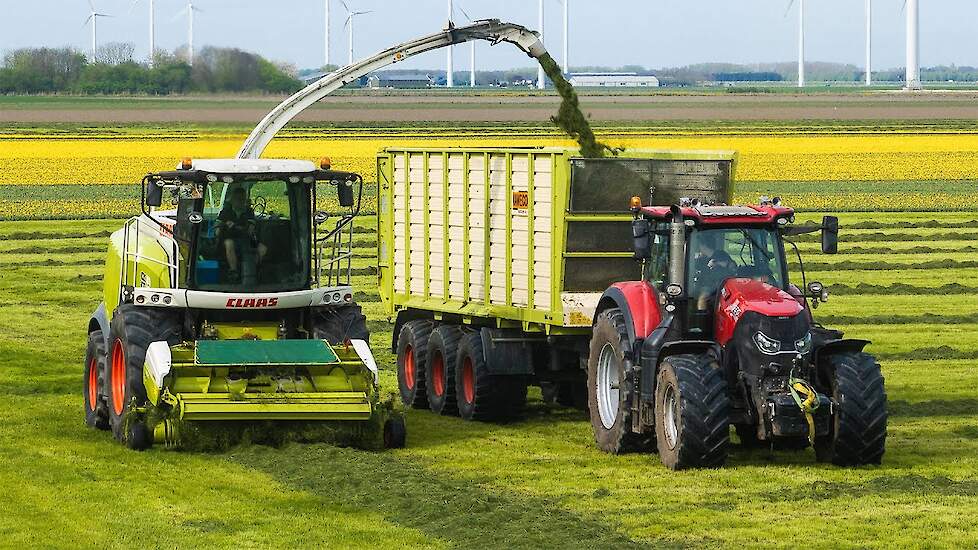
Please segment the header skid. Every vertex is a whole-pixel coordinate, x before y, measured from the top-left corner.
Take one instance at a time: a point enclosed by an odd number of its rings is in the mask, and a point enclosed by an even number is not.
[[[366,74],[425,52],[478,39],[489,41],[493,43],[508,42],[518,47],[532,57],[537,58],[548,53],[536,33],[522,26],[493,19],[477,21],[463,27],[451,27],[440,32],[397,45],[356,63],[347,66],[327,75],[293,95],[275,108],[259,123],[246,140],[237,155],[238,159],[257,159],[277,133],[301,112],[327,95]]]

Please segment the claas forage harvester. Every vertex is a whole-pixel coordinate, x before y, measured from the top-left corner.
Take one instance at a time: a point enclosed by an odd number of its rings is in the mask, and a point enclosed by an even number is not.
[[[378,155],[379,277],[382,299],[395,324],[392,351],[396,353],[401,398],[407,405],[481,421],[519,418],[530,384],[541,386],[544,399],[588,409],[597,446],[611,453],[645,449],[658,451],[663,464],[673,469],[722,466],[728,455],[732,427],[743,445],[814,447],[818,459],[840,465],[879,463],[884,451],[887,417],[883,378],[877,361],[863,350],[868,341],[850,339],[815,322],[812,311],[829,296],[820,282],[807,282],[800,264],[801,288],[790,281],[786,250],[793,236],[822,231],[822,252],[836,253],[838,220],[827,215],[820,225],[794,225],[794,212],[773,199],[746,206],[729,206],[737,155],[723,152],[627,151],[613,159],[584,159],[571,149],[387,149]]]

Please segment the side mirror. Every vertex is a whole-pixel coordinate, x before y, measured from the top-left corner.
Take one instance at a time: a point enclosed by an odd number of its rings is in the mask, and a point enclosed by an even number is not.
[[[162,204],[163,192],[163,187],[159,184],[162,182],[152,181],[147,182],[145,201],[147,206],[158,207]]]
[[[195,200],[188,198],[181,198],[178,203],[176,221],[173,231],[175,240],[186,242],[190,242],[193,234],[193,226],[202,222],[203,218],[201,214],[194,210]]]
[[[325,222],[329,218],[329,214],[323,211],[318,211],[314,214],[314,218],[313,218],[315,225],[319,225]]]
[[[821,246],[823,254],[836,254],[838,251],[838,218],[834,216],[823,216]]]
[[[339,181],[337,184],[337,189],[339,204],[343,207],[353,207],[355,202],[354,198],[353,183],[349,181]]]
[[[644,260],[651,257],[651,244],[650,240],[651,230],[651,226],[648,220],[644,219],[636,219],[632,221],[632,227],[634,251],[633,259],[640,260]]]

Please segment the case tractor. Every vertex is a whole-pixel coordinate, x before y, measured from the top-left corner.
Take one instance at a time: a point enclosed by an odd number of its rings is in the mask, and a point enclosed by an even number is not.
[[[155,443],[174,448],[212,429],[231,431],[258,441],[278,441],[287,433],[292,440],[327,440],[367,447],[401,447],[405,441],[404,419],[381,402],[365,319],[354,299],[351,277],[353,221],[360,211],[363,179],[357,174],[330,169],[327,158],[319,166],[307,161],[269,160],[184,160],[177,170],[148,174],[142,181],[141,213],[111,235],[104,277],[104,300],[89,320],[84,392],[86,422],[92,427],[112,430],[116,438],[135,449],[144,449]],[[317,211],[317,190],[330,191],[326,200],[335,211]],[[163,210],[164,196],[172,197],[173,208]]]
[[[632,198],[634,255],[643,265],[643,280],[615,283],[603,295],[596,312],[588,362],[588,399],[593,432],[600,448],[613,453],[655,446],[663,463],[671,469],[721,466],[727,458],[732,425],[743,444],[802,448],[813,445],[818,460],[841,465],[881,463],[887,430],[887,409],[883,375],[874,357],[863,351],[868,341],[843,338],[843,332],[823,327],[814,320],[813,310],[829,296],[820,282],[806,282],[800,253],[789,237],[821,230],[822,253],[837,253],[838,219],[827,215],[820,224],[793,225],[794,211],[766,198],[754,206],[712,205],[686,199],[672,206],[642,206],[640,197]],[[803,291],[789,282],[785,246],[793,247],[801,268]]]

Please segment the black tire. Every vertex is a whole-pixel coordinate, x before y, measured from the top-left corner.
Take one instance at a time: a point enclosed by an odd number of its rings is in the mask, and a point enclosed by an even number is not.
[[[757,428],[755,425],[747,424],[737,424],[735,427],[735,431],[742,447],[753,449],[765,447],[765,442],[759,439],[757,433]]]
[[[102,430],[108,430],[110,426],[105,396],[105,370],[106,359],[105,342],[101,330],[89,333],[85,362],[83,380],[83,386],[85,421],[88,426]]]
[[[140,451],[146,450],[153,446],[153,437],[145,423],[141,420],[132,419],[129,423],[125,442],[127,447],[133,450]]]
[[[352,304],[335,308],[321,308],[316,312],[313,330],[314,338],[325,340],[331,344],[336,345],[344,344],[348,340],[358,339],[366,341],[369,345],[369,331],[367,327],[367,320],[359,304]]]
[[[456,396],[456,365],[459,341],[464,334],[460,327],[450,325],[441,325],[433,330],[428,341],[426,371],[425,375],[427,398],[430,410],[436,414],[449,415],[458,415],[458,410]]]
[[[728,455],[730,434],[729,425],[729,399],[726,379],[719,365],[710,355],[680,354],[665,358],[659,368],[655,397],[655,419],[656,437],[660,458],[664,465],[673,470],[693,468],[716,468],[723,465]]]
[[[403,448],[406,444],[406,427],[404,419],[398,415],[390,418],[385,422],[383,434],[384,448],[388,449]]]
[[[489,371],[485,356],[482,336],[479,331],[465,333],[459,342],[456,363],[456,396],[459,415],[465,420],[488,421],[505,421],[520,417],[526,405],[527,383],[524,377],[515,375],[493,375]]]
[[[604,451],[615,454],[632,451],[643,450],[650,445],[650,434],[639,434],[632,431],[631,393],[626,383],[626,370],[630,361],[631,347],[623,314],[619,308],[611,308],[601,313],[595,323],[590,344],[587,374],[587,400],[593,434],[598,447]],[[617,396],[610,386],[616,382],[618,387]],[[604,372],[607,372],[607,382],[601,382]],[[610,388],[601,390],[606,384]]]
[[[810,446],[807,436],[795,437],[776,437],[771,441],[760,440],[757,435],[757,427],[753,425],[739,424],[734,427],[741,446],[748,449],[758,449],[769,448],[778,451],[800,451],[806,449]]]
[[[816,456],[820,462],[829,462],[841,466],[851,466],[867,464],[880,464],[884,453],[888,415],[884,379],[879,365],[872,355],[860,352],[835,354],[824,358],[824,368],[822,379],[826,384],[826,389],[836,402],[829,434],[816,438],[815,444]]]
[[[111,427],[116,438],[120,441],[126,442],[129,436],[125,424],[126,412],[130,406],[143,406],[147,400],[143,379],[143,367],[146,350],[151,343],[157,341],[166,341],[171,345],[179,343],[181,333],[179,324],[175,316],[169,311],[138,307],[131,304],[122,304],[115,312],[111,321],[108,357],[106,366],[107,378],[107,405]]]
[[[421,409],[428,407],[425,376],[427,365],[427,354],[428,340],[434,324],[426,320],[413,320],[404,324],[398,336],[396,352],[398,386],[402,401],[406,406]]]

